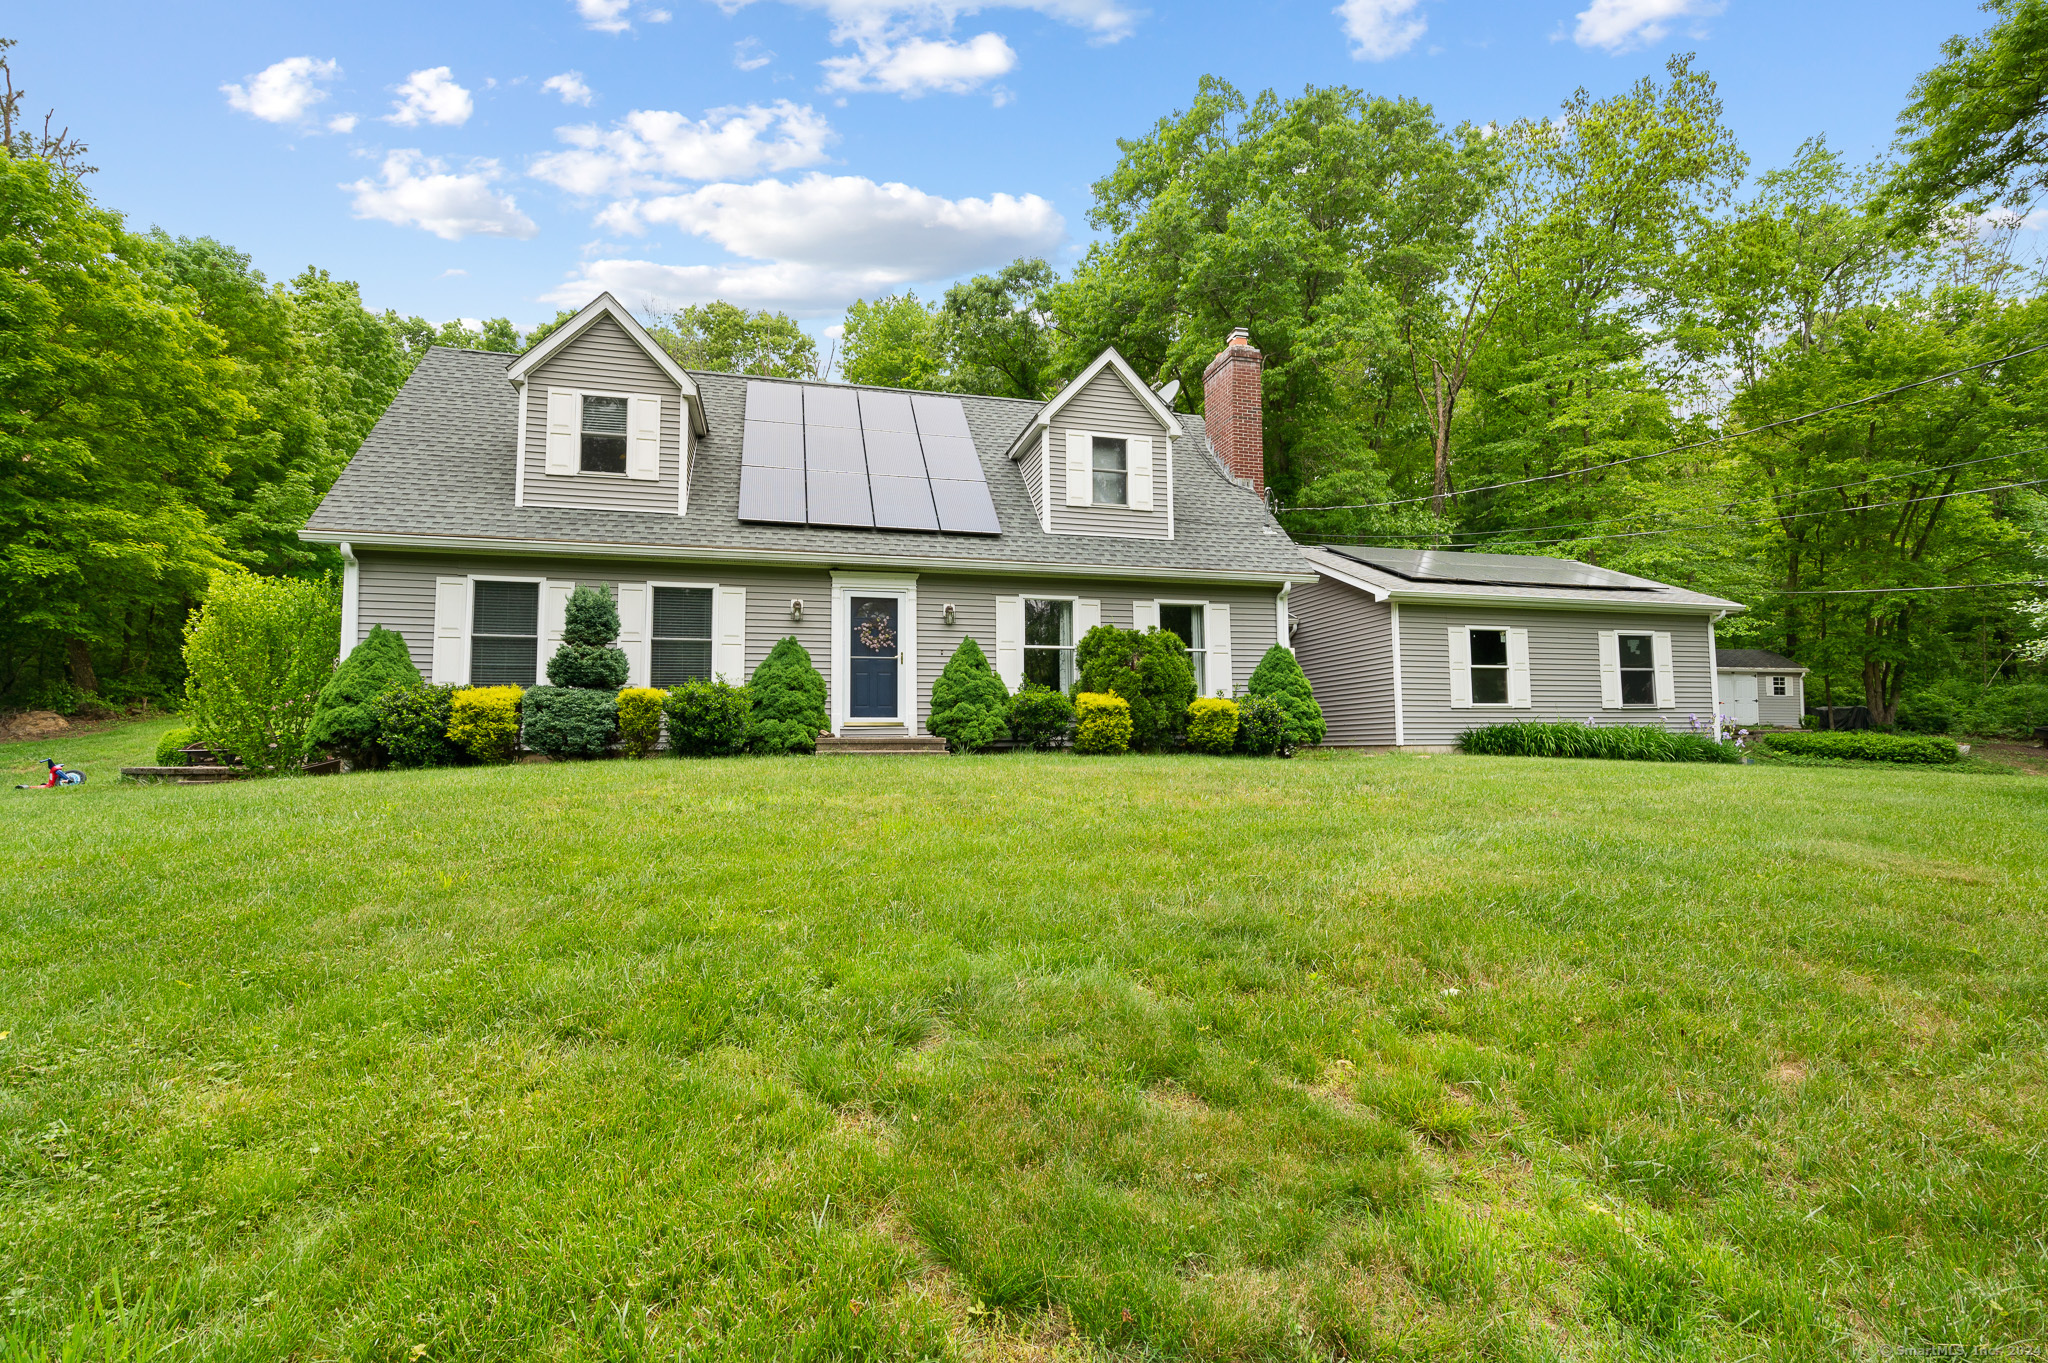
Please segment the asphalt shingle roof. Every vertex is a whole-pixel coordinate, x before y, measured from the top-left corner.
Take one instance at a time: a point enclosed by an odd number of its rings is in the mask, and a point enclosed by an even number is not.
[[[1738,603],[1673,585],[1640,578],[1655,590],[1632,590],[1498,585],[1478,583],[1419,581],[1407,579],[1346,553],[1342,546],[1311,546],[1307,556],[1312,563],[1322,564],[1348,577],[1373,584],[1400,599],[1431,598],[1477,598],[1492,601],[1526,600],[1533,604],[1629,606],[1650,610],[1673,607],[1690,611],[1745,609]]]
[[[1716,667],[1727,669],[1751,669],[1797,671],[1806,670],[1802,665],[1777,653],[1758,649],[1716,649]]]
[[[515,355],[435,347],[429,351],[301,532],[316,540],[415,538],[422,540],[561,544],[565,551],[602,552],[606,547],[771,559],[782,554],[880,566],[905,560],[954,561],[964,568],[1011,567],[1195,576],[1288,575],[1307,580],[1313,572],[1256,494],[1229,480],[1196,424],[1174,445],[1175,537],[1169,540],[1047,534],[1041,529],[1019,466],[1005,457],[1011,444],[1029,425],[1043,403],[966,395],[962,400],[1003,531],[999,537],[975,537],[743,523],[736,517],[746,377],[696,372],[710,431],[698,444],[687,515],[514,506],[517,396],[504,374]]]

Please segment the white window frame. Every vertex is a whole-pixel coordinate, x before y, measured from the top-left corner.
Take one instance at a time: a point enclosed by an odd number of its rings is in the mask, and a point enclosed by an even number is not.
[[[1528,710],[1533,708],[1533,668],[1529,661],[1530,628],[1507,621],[1468,621],[1447,627],[1447,673],[1450,689],[1450,704],[1452,709]],[[1478,702],[1473,699],[1471,683],[1470,636],[1475,629],[1504,634],[1507,648],[1507,699],[1503,702]],[[1399,678],[1397,669],[1397,744],[1401,741],[1402,729],[1399,711]],[[1398,647],[1398,620],[1396,616],[1396,642]]]
[[[922,719],[917,706],[919,693],[916,642],[917,608],[917,574],[842,573],[834,570],[831,600],[831,666],[827,675],[832,733],[842,736],[847,730],[902,726],[912,735],[922,734]],[[850,599],[855,596],[896,596],[899,600],[899,626],[902,658],[898,672],[898,715],[893,719],[853,719],[849,718],[850,680],[848,661],[851,640]]]
[[[476,587],[479,582],[527,583],[536,584],[535,680],[531,685],[547,685],[546,668],[548,660],[541,651],[546,641],[545,599],[547,578],[494,573],[474,574],[467,574],[467,587],[463,618],[464,660],[465,680],[459,684],[465,687],[479,685],[473,680],[475,631],[474,618]],[[488,637],[515,637],[511,636],[483,636]]]
[[[1064,681],[1059,689],[1066,690],[1079,675],[1077,656],[1081,635],[1079,623],[1079,596],[1045,593],[1019,592],[1019,598],[1024,603],[1024,623],[1018,646],[1020,662],[1025,665],[1020,672],[1020,678],[1028,677],[1029,654],[1032,650],[1062,652],[1068,654],[1067,665],[1063,670]],[[1073,644],[1063,649],[1045,645],[1032,645],[1028,643],[1028,603],[1033,600],[1052,602],[1064,601],[1070,606],[1069,623],[1073,633]]]
[[[653,632],[654,610],[654,592],[657,588],[707,590],[711,591],[711,675],[715,680],[720,674],[718,666],[719,584],[715,582],[698,581],[648,580],[645,585],[647,591],[646,606],[647,617],[643,632],[648,661],[647,677],[638,684],[654,686],[651,674],[653,645],[656,640]],[[728,680],[736,685],[744,683],[745,677]]]
[[[1634,710],[1649,710],[1661,708],[1663,704],[1656,663],[1657,655],[1656,631],[1623,629],[1614,631],[1616,658],[1616,672],[1620,681],[1619,708]],[[1637,637],[1649,641],[1650,663],[1649,668],[1629,668],[1622,666],[1621,640],[1625,637]],[[1626,699],[1626,673],[1647,671],[1650,676],[1652,696],[1648,702],[1631,702]]]
[[[1786,698],[1790,696],[1790,678],[1785,675],[1773,675],[1771,678],[1770,693],[1771,698]]]
[[[1087,433],[1090,447],[1089,478],[1089,506],[1128,510],[1132,509],[1130,493],[1131,475],[1131,439],[1126,436],[1091,431]],[[1114,442],[1122,447],[1125,463],[1122,473],[1124,496],[1120,501],[1104,501],[1097,498],[1096,475],[1102,471],[1096,466],[1097,444],[1105,441]]]
[[[631,428],[632,402],[634,398],[655,395],[582,388],[573,389],[578,398],[577,411],[577,463],[574,476],[613,479],[629,479],[632,454],[632,432]],[[586,470],[581,466],[582,450],[581,441],[583,437],[582,417],[584,412],[583,400],[591,397],[622,399],[627,403],[627,429],[624,436],[626,442],[625,459],[626,467],[617,472]]]
[[[1162,608],[1169,606],[1192,606],[1200,609],[1202,621],[1201,632],[1203,643],[1200,649],[1187,649],[1194,664],[1197,698],[1206,697],[1212,694],[1207,685],[1207,665],[1210,648],[1210,602],[1203,599],[1158,598],[1151,601],[1153,627],[1164,630]]]

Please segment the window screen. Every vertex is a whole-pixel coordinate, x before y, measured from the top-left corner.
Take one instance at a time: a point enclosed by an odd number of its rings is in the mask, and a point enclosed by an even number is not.
[[[624,473],[626,469],[626,444],[628,417],[628,402],[627,398],[584,395],[582,399],[581,467],[583,471]]]
[[[651,635],[651,684],[656,687],[672,687],[691,680],[709,680],[712,674],[712,588],[653,588],[653,627]]]
[[[534,685],[537,678],[539,583],[480,581],[474,583],[470,679],[472,685]]]
[[[1474,705],[1504,705],[1509,703],[1507,631],[1499,629],[1471,629],[1469,633],[1469,649],[1471,700]]]
[[[1652,635],[1622,634],[1617,637],[1622,699],[1624,705],[1653,706],[1657,704]]]
[[[1128,503],[1126,442],[1122,439],[1098,436],[1093,438],[1092,466],[1092,502],[1102,505],[1124,505]]]
[[[1061,690],[1071,686],[1074,679],[1073,603],[1067,600],[1026,598],[1025,603],[1024,677],[1026,681]]]

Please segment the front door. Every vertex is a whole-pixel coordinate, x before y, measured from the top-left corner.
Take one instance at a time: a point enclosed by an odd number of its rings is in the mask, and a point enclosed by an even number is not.
[[[899,671],[902,653],[899,625],[900,601],[894,597],[850,597],[849,717],[855,719],[894,719],[898,717]]]

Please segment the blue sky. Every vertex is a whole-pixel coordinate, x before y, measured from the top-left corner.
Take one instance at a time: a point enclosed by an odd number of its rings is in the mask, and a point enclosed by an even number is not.
[[[1975,5],[1944,0],[1351,0],[1346,3],[1143,5],[1136,0],[1043,0],[974,6],[951,0],[544,0],[490,5],[368,0],[350,5],[100,3],[23,7],[10,21],[17,83],[91,144],[99,197],[141,225],[229,241],[275,278],[313,263],[361,283],[369,303],[435,319],[505,315],[526,326],[607,286],[635,308],[722,298],[795,312],[821,330],[853,299],[915,286],[923,294],[1027,252],[1068,265],[1086,243],[1090,184],[1114,165],[1117,144],[1188,101],[1201,74],[1216,73],[1247,92],[1339,83],[1428,101],[1448,123],[1547,115],[1578,86],[1609,95],[1688,50],[1719,80],[1729,120],[1758,169],[1779,163],[1814,133],[1860,160],[1886,147],[1909,84],[1950,34],[1984,26]]]

